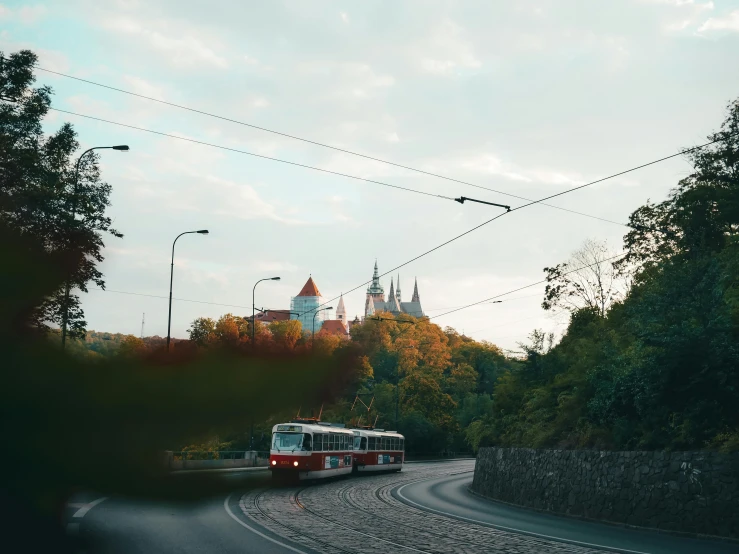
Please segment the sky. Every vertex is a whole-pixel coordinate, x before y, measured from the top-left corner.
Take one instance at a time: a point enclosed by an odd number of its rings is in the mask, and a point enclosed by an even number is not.
[[[501,208],[448,199],[465,196],[516,207],[526,202],[502,193],[538,199],[702,143],[722,123],[727,103],[739,96],[739,0],[667,0],[373,1],[211,1],[70,0],[42,2],[0,0],[0,49],[7,54],[27,47],[38,54],[43,68],[467,182],[485,189],[433,177],[209,116],[190,112],[39,70],[37,82],[54,88],[53,107],[82,115],[51,112],[45,124],[49,133],[68,120],[77,130],[82,147],[128,143],[130,152],[101,151],[102,178],[113,186],[109,213],[124,238],[105,237],[103,270],[108,291],[93,290],[81,296],[89,329],[139,335],[145,313],[145,335],[166,335],[171,243],[180,232],[208,228],[209,235],[186,235],[176,242],[172,336],[184,338],[194,318],[251,314],[252,288],[258,279],[280,275],[281,280],[260,283],[256,290],[256,307],[285,310],[311,274],[327,301],[343,293],[349,318],[364,315],[365,287],[377,259],[381,274],[502,213]],[[691,167],[679,157],[557,198],[551,204],[612,221],[608,222],[540,205],[515,211],[399,269],[403,300],[410,300],[416,277],[423,307],[430,317],[543,280],[543,268],[561,263],[587,239],[606,241],[614,253],[620,252],[629,214],[648,200],[661,201]],[[479,305],[431,320],[512,351],[536,328],[562,335],[567,321],[541,309],[542,284],[503,296],[503,303]],[[424,195],[80,117],[90,116],[429,193]],[[381,279],[387,293],[391,275]]]

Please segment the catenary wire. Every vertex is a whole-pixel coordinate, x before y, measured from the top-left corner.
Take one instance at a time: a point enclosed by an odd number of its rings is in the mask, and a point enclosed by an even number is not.
[[[456,199],[450,197],[410,188],[339,172],[296,162],[259,154],[239,149],[199,140],[153,130],[124,123],[70,111],[54,107],[49,107],[49,109],[62,113],[115,125],[131,129],[179,140],[250,156],[276,162],[352,179],[369,183],[375,184],[437,198],[453,201]]]
[[[159,99],[101,83],[41,67],[37,65],[36,68],[46,72],[118,92],[206,116],[270,133],[284,137],[374,161],[433,177],[500,194],[529,202],[533,202],[529,198],[479,185],[433,172],[420,169],[335,146],[249,123],[175,103]],[[554,205],[544,203],[540,201],[542,205],[552,208],[618,225],[625,226],[625,224],[597,216]]]
[[[619,172],[545,197],[511,209],[488,220],[462,233],[394,268],[378,276],[382,277],[399,269],[410,263],[435,251],[465,236],[506,215],[542,202],[549,199],[567,194],[584,188],[652,165],[705,148],[713,144],[723,141],[732,136],[739,133],[730,133],[726,137],[718,138],[698,146],[684,149],[677,153],[654,160]],[[339,298],[338,296],[332,299],[312,310],[307,310],[304,314],[314,311]],[[371,280],[365,282],[347,292],[352,292],[371,282]]]
[[[488,298],[436,315],[428,319],[434,319],[448,315],[474,306],[479,305],[504,296],[539,285],[546,283],[546,279],[538,281]],[[562,273],[562,275],[567,275],[593,266],[602,263],[608,262],[627,255],[626,251],[605,259],[581,266],[566,272]]]

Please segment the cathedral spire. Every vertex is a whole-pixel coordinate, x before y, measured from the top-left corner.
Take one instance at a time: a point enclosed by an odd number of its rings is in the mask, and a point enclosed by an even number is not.
[[[399,275],[398,273],[397,280],[397,285],[396,296],[399,303],[402,302],[401,297],[401,288]]]
[[[389,292],[388,297],[388,302],[390,302],[395,296],[393,281],[392,276],[391,279],[391,283]]]
[[[377,260],[375,262],[372,280],[370,285],[367,290],[367,294],[384,295],[384,289],[380,283],[379,278],[379,273],[378,269]]]
[[[417,282],[417,278],[415,278],[414,291],[413,290],[412,302],[420,302],[420,298],[419,296]]]

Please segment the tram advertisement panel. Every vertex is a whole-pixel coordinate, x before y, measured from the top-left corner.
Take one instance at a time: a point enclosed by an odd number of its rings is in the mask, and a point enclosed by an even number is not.
[[[340,467],[340,460],[338,456],[326,456],[325,458],[324,469],[329,469],[336,468]]]

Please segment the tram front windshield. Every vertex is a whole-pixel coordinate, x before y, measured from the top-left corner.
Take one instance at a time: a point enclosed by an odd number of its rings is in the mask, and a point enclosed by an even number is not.
[[[287,451],[310,450],[311,444],[310,435],[299,433],[293,433],[277,432],[273,434],[273,439],[272,448],[279,451]]]

